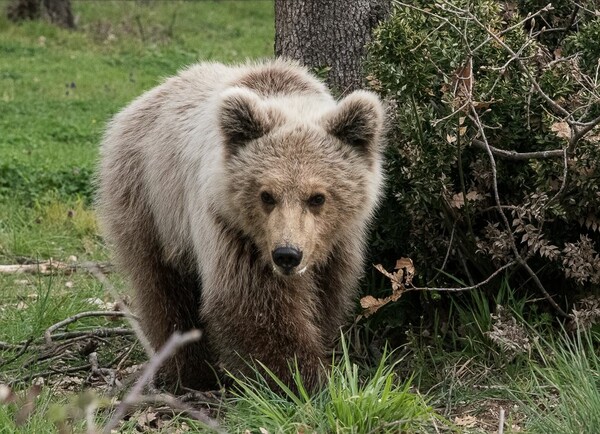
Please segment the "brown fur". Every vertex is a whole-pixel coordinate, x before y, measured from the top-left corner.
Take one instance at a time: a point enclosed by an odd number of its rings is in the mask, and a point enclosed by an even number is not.
[[[162,371],[162,378],[171,388],[179,382],[188,387],[204,389],[216,386],[214,371],[248,372],[248,362],[258,359],[289,384],[291,379],[287,363],[296,358],[307,387],[315,387],[330,344],[352,310],[362,266],[366,230],[379,196],[382,182],[381,153],[382,107],[377,97],[365,91],[355,92],[337,104],[319,81],[298,65],[280,60],[231,68],[216,64],[198,64],[179,74],[136,100],[113,119],[102,144],[98,209],[105,236],[114,249],[116,259],[135,290],[135,306],[142,328],[154,346],[159,348],[174,330],[204,329],[203,340],[178,352]],[[303,253],[300,263],[290,271],[276,265],[271,252],[280,247],[292,247]],[[316,195],[325,198],[323,204],[312,201]],[[265,202],[264,193],[273,200]]]
[[[324,91],[324,86],[320,83],[306,77],[305,71],[293,68],[281,68],[281,64],[270,65],[268,64],[259,69],[250,70],[236,81],[234,85],[251,89],[259,95],[266,97],[281,94],[289,95],[294,94],[307,94]]]

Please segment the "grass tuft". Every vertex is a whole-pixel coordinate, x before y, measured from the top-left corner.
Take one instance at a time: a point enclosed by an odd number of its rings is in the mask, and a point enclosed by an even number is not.
[[[346,343],[342,341],[343,354],[340,361],[334,362],[322,391],[311,396],[303,385],[297,366],[293,368],[296,391],[291,390],[264,366],[253,370],[254,377],[234,377],[236,389],[226,412],[226,425],[233,431],[239,432],[265,429],[270,432],[292,433],[301,432],[321,432],[354,433],[421,432],[441,420],[420,394],[411,391],[411,378],[401,381],[394,372],[398,362],[392,362],[389,354],[384,354],[372,375],[366,375],[350,358]],[[276,393],[268,386],[274,381],[282,391]]]
[[[537,433],[588,433],[597,432],[600,425],[600,348],[598,336],[586,330],[586,332],[578,332],[573,336],[564,335],[557,339],[539,339],[535,347],[541,358],[540,363],[532,365],[533,385],[534,391],[521,399],[521,404],[529,417],[528,432]]]

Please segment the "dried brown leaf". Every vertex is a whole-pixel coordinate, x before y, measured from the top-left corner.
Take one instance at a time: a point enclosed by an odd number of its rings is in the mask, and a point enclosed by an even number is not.
[[[411,284],[415,273],[415,268],[412,259],[403,257],[398,259],[395,266],[395,270],[401,270],[403,273],[403,277],[400,281],[401,284]]]
[[[467,428],[474,428],[477,424],[478,420],[474,416],[466,415],[462,417],[457,416],[456,418],[455,416],[454,423],[458,426],[459,426]]]
[[[472,190],[468,192],[466,196],[467,200],[472,201],[477,201],[482,200],[485,198],[479,192],[475,190]]]
[[[551,131],[555,132],[556,134],[559,138],[570,139],[571,135],[571,129],[568,123],[566,122],[555,122],[551,127]]]
[[[368,295],[360,299],[360,304],[363,309],[371,309],[375,308],[376,309],[380,307],[381,305],[381,299],[376,298],[370,295]]]
[[[403,283],[405,279],[404,273],[403,269],[397,271],[393,273],[388,272],[381,264],[378,264],[374,267],[383,274],[391,280],[393,292],[403,287]]]
[[[384,298],[376,298],[369,295],[364,297],[360,300],[361,306],[364,310],[362,316],[367,317],[373,314],[382,307],[391,302],[397,301],[402,295],[406,291],[405,284],[411,284],[415,271],[413,261],[409,258],[400,258],[396,263],[395,269],[398,271],[392,273],[388,272],[381,264],[374,265],[377,270],[390,279],[392,286],[392,294]]]
[[[584,224],[587,229],[595,232],[598,231],[599,225],[600,223],[598,219],[595,215],[589,214],[585,219]]]
[[[412,259],[403,257],[399,259],[396,262],[394,269],[396,269],[396,270],[405,268],[408,269],[412,269],[414,272],[414,265]]]
[[[450,200],[450,205],[454,208],[460,209],[464,206],[465,202],[462,192],[453,195],[451,201]]]
[[[373,266],[384,275],[390,279],[394,279],[396,277],[391,273],[389,273],[381,264],[377,264]]]
[[[136,420],[138,428],[146,429],[147,428],[156,428],[157,416],[157,412],[148,410],[149,411],[145,411],[138,415]]]
[[[363,308],[362,316],[367,317],[371,316],[381,308],[390,302],[395,301],[399,298],[400,295],[395,296],[393,295],[382,299],[371,296],[366,296],[360,299],[360,303]]]

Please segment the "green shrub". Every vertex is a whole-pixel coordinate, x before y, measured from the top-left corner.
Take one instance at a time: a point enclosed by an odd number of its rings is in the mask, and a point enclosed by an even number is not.
[[[578,133],[589,123],[600,124],[600,85],[598,71],[600,20],[587,11],[594,10],[590,1],[579,7],[568,1],[557,2],[556,9],[544,8],[548,2],[528,1],[513,3],[490,1],[448,0],[433,2],[423,0],[397,3],[390,19],[379,27],[370,46],[368,64],[370,85],[390,102],[391,129],[389,134],[387,198],[373,243],[376,253],[392,259],[407,255],[415,261],[418,285],[448,286],[458,281],[476,283],[486,278],[503,265],[514,262],[509,275],[509,285],[517,289],[526,283],[538,290],[574,297],[580,292],[594,292],[600,287],[600,164],[600,132],[597,126],[579,137]],[[499,288],[501,278],[486,287]],[[557,311],[566,310],[562,296]]]

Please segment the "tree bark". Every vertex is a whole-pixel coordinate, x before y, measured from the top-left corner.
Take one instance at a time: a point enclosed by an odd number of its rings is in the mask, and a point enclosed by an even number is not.
[[[42,0],[43,6],[43,11],[52,23],[53,23],[66,28],[74,28],[75,26],[70,0]]]
[[[55,24],[65,28],[75,28],[75,23],[70,0],[14,0],[8,4],[6,12],[8,19],[14,22],[26,20],[34,20],[42,17]]]
[[[275,55],[300,61],[304,65],[314,68],[319,72],[325,72],[326,81],[331,88],[342,94],[363,87],[363,75],[362,60],[365,53],[365,45],[370,41],[372,31],[377,24],[388,16],[391,8],[391,0],[275,0]]]

